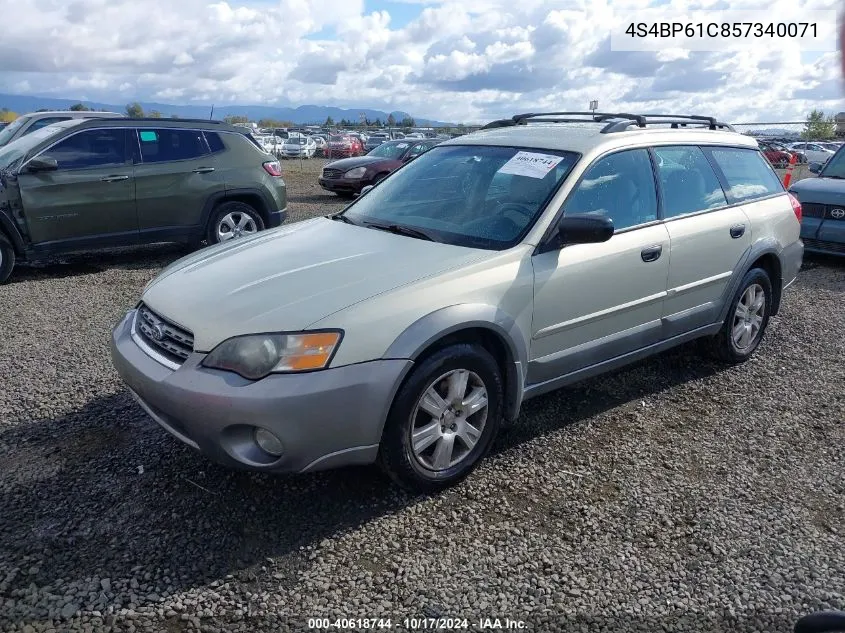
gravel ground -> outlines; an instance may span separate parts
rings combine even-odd
[[[106,342],[111,327],[159,269],[185,251],[170,247],[74,257],[19,270],[0,293],[0,631],[279,631],[308,629],[308,617],[384,617],[401,626],[405,617],[459,616],[475,631],[480,617],[520,619],[529,630],[590,631],[788,631],[797,614],[822,608],[845,608],[845,431],[845,336],[845,261],[810,259],[753,361],[731,369],[700,358],[692,345],[527,403],[518,424],[504,431],[491,456],[467,482],[434,498],[410,497],[390,486],[374,469],[363,468],[286,478],[231,472],[210,463],[161,431],[128,396],[111,367]],[[293,220],[342,208],[342,202],[315,187],[316,161],[285,164]]]

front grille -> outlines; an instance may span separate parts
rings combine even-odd
[[[825,208],[824,210],[825,205],[816,203],[802,203],[802,215],[805,217],[820,218],[824,218]]]
[[[181,364],[193,351],[193,335],[189,332],[168,321],[155,313],[142,303],[138,309],[135,325],[136,332],[146,344],[171,361]]]
[[[811,239],[802,239],[802,240],[806,249],[821,250],[845,255],[845,243]]]
[[[845,200],[842,205],[829,205],[817,203],[802,203],[802,212],[803,216],[815,218],[822,218],[837,221],[845,221]]]
[[[327,168],[323,170],[323,177],[326,179],[336,179],[341,177],[343,172],[339,169],[333,169]]]

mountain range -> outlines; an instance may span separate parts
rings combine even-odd
[[[449,125],[448,123],[414,117],[405,112],[399,111],[388,112],[369,108],[343,108],[327,106],[307,105],[291,107],[248,105],[219,105],[214,107],[213,113],[214,119],[222,119],[227,116],[245,116],[252,121],[267,119],[282,121],[289,121],[296,124],[322,124],[329,117],[338,122],[343,119],[358,121],[362,113],[371,121],[378,119],[385,122],[391,113],[397,122],[407,117],[414,118],[417,126],[436,126]],[[72,104],[81,103],[92,109],[124,112],[127,104],[111,104],[85,100],[4,94],[0,94],[0,107],[22,114],[45,108],[51,110],[67,110]],[[177,116],[183,118],[210,118],[212,105],[189,105],[167,104],[141,101],[140,104],[145,112],[158,111],[165,117]]]

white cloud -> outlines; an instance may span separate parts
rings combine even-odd
[[[812,106],[838,111],[843,94],[838,54],[803,55],[793,46],[783,43],[735,53],[693,53],[686,51],[632,53],[609,50],[610,22],[648,7],[649,0],[398,0],[407,5],[418,5],[419,15],[400,28],[389,10],[363,0],[145,0],[0,0],[0,15],[14,16],[14,29],[6,29],[0,45],[0,92],[30,93],[122,103],[129,99],[179,103],[204,102],[251,104],[319,104],[405,110],[418,117],[473,122],[535,109],[584,109],[596,97],[602,109],[711,113],[728,120],[802,118]],[[828,9],[838,6],[838,0],[744,0],[742,8],[764,8],[786,20],[808,9]],[[728,6],[725,0],[671,0],[660,5],[673,13]]]

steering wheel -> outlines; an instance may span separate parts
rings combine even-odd
[[[529,220],[533,219],[536,209],[530,205],[516,202],[497,202],[497,206],[495,212],[499,215],[506,217],[506,214],[510,211],[514,211]]]

